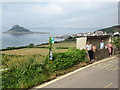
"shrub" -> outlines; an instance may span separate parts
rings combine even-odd
[[[34,47],[34,44],[31,43],[31,45],[30,43],[28,47],[31,47],[29,48]]]
[[[27,46],[21,46],[19,47],[8,47],[5,49],[0,49],[0,51],[12,50],[17,49],[27,48]]]
[[[81,62],[86,61],[86,51],[85,50],[73,49],[69,49],[69,51],[68,52],[60,53],[54,53],[53,56],[53,63],[49,65],[50,72],[51,70],[52,72],[55,71],[64,70],[68,69]]]
[[[120,49],[120,37],[116,39],[113,39],[114,42],[113,43],[118,49],[119,51]]]
[[[47,70],[44,66],[44,65],[37,62],[33,59],[28,59],[30,60],[20,62],[17,64],[12,65],[14,66],[8,67],[10,68],[6,71],[3,71],[2,76],[2,82],[3,80],[2,84],[3,88],[27,88],[35,85],[39,83],[41,83],[47,80],[48,79],[50,74],[49,75],[49,71],[47,71]]]

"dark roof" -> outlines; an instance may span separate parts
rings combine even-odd
[[[88,38],[108,38],[112,35],[103,35],[101,36],[85,36]]]
[[[112,35],[102,35],[100,36],[80,36],[82,37],[86,37],[90,39],[93,39],[91,38],[95,39],[100,38],[100,39],[104,38],[108,38]]]

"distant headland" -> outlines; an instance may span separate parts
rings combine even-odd
[[[34,32],[27,29],[16,24],[12,26],[12,28],[2,33],[17,33],[20,34],[18,33],[23,34],[21,33],[26,34],[50,34],[50,32]]]

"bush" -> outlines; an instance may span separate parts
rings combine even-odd
[[[39,83],[41,83],[47,80],[48,80],[48,79],[50,75],[46,68],[45,68],[43,64],[39,64],[39,63],[34,61],[33,59],[28,59],[30,60],[21,62],[18,64],[11,67],[10,66],[8,70],[3,72],[2,75],[2,82],[3,80],[2,84],[3,88],[26,88],[31,87],[38,84]]]
[[[53,56],[53,63],[49,65],[50,72],[51,71],[55,71],[64,70],[68,69],[81,62],[86,61],[86,51],[85,50],[73,49],[69,49],[69,51],[68,52],[60,53],[54,53]]]
[[[17,47],[8,47],[5,49],[0,49],[0,51],[12,50],[17,49],[30,48],[36,47],[35,46],[34,44],[29,44],[29,45]]]
[[[113,39],[114,42],[113,43],[118,49],[119,51],[120,49],[120,37],[116,39]]]
[[[31,45],[30,43],[28,47],[31,47],[29,48],[34,47],[34,44],[31,43]]]
[[[8,47],[5,49],[0,49],[0,51],[12,50],[17,49],[27,48],[27,46],[22,46],[20,47]]]

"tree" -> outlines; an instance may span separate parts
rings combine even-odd
[[[120,37],[116,39],[113,39],[114,42],[113,43],[118,49],[120,52]]]
[[[32,43],[28,45],[30,46],[28,47],[34,47],[34,44]]]

